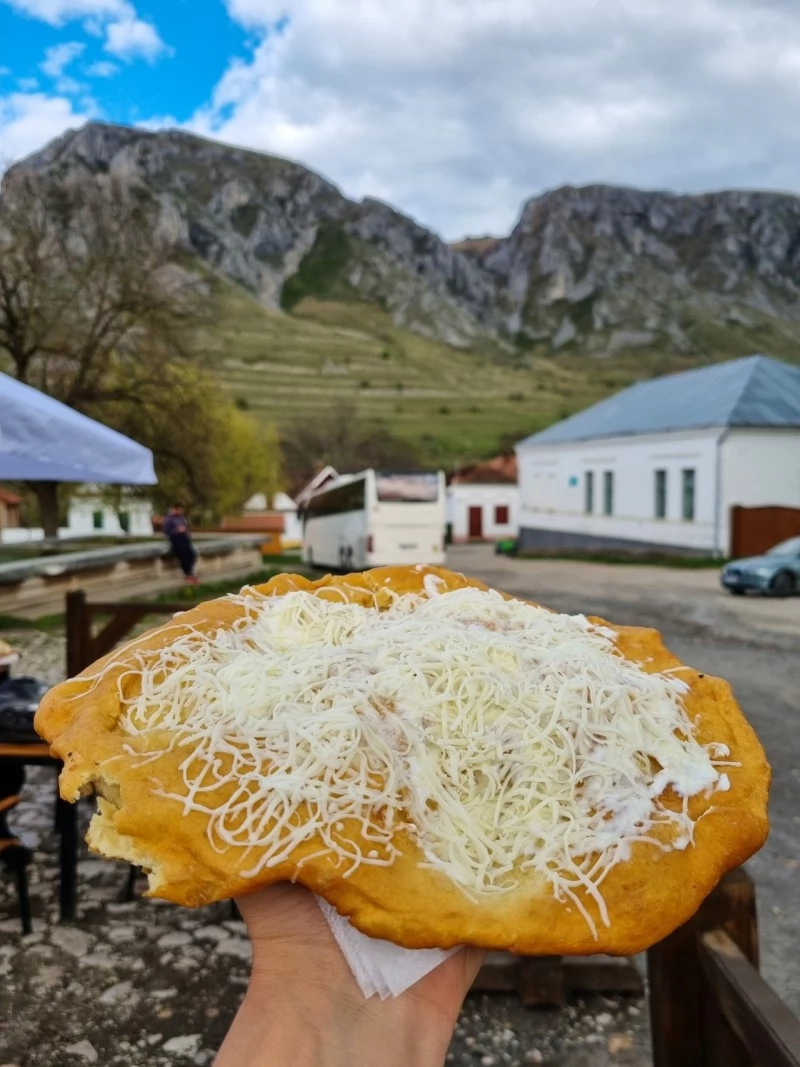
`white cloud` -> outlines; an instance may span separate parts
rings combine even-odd
[[[85,74],[91,77],[107,78],[112,77],[120,71],[119,66],[111,61],[102,60],[94,63],[85,68]]]
[[[51,78],[58,78],[63,72],[85,49],[85,43],[73,41],[60,43],[47,49],[45,53],[45,58],[40,64],[40,69]]]
[[[25,93],[31,93],[39,88],[39,81],[35,78],[27,77],[18,79],[17,84],[18,89]]]
[[[259,38],[250,60],[233,60],[209,103],[194,116],[192,128],[222,139],[297,158],[328,175],[351,195],[378,194],[448,235],[508,231],[524,198],[556,184],[600,181],[691,190],[728,186],[796,186],[799,131],[795,118],[800,99],[800,6],[791,0],[499,0],[359,0],[226,0],[230,15]]]
[[[161,39],[155,26],[138,18],[132,12],[122,18],[107,25],[105,49],[109,52],[123,59],[142,58],[152,61],[162,53],[169,50]]]
[[[125,0],[2,0],[17,11],[55,26],[59,26],[72,19],[87,17],[108,17],[121,14],[128,5]]]
[[[13,93],[4,97],[0,96],[0,144],[2,148],[0,168],[37,150],[69,128],[79,126],[95,116],[91,108],[76,111],[71,101],[63,97],[53,97],[40,93]]]
[[[161,39],[155,25],[138,17],[135,8],[126,0],[0,0],[20,13],[46,22],[55,26],[60,26],[71,20],[83,19],[85,32],[98,36],[105,36],[105,50],[124,59],[143,58],[151,62],[160,55],[171,51]],[[52,51],[65,46],[57,45]]]
[[[73,95],[84,90],[86,86],[80,83],[71,77],[67,76],[61,76],[55,83],[55,88],[57,93],[65,95]]]

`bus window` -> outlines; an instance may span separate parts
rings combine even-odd
[[[361,510],[365,507],[365,479],[361,478],[320,493],[311,498],[305,511],[305,519],[310,520],[319,517]]]
[[[376,472],[375,477],[378,502],[383,503],[392,502],[415,503],[433,503],[437,501],[439,489],[439,476],[435,473],[386,473]]]

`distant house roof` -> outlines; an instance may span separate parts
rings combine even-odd
[[[522,448],[595,439],[718,427],[800,427],[800,368],[762,355],[753,356],[640,382],[589,408],[523,440],[517,447]]]
[[[259,512],[264,512],[269,510],[269,500],[267,494],[260,492],[251,496],[244,504],[242,509],[245,514]]]
[[[22,503],[22,498],[18,495],[1,487],[0,488],[0,503],[10,506],[16,506]]]
[[[517,484],[517,463],[516,454],[499,456],[487,461],[462,468],[450,478],[450,485]]]
[[[276,491],[271,497],[262,492],[256,493],[247,500],[242,509],[245,514],[265,513],[271,510],[281,512],[296,511],[297,507],[292,498],[282,491]]]
[[[287,494],[281,491],[274,493],[271,504],[274,509],[281,512],[293,512],[297,510],[297,506],[294,500]]]

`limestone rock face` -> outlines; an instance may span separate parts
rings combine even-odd
[[[627,350],[739,353],[800,338],[800,199],[789,195],[730,191],[690,197],[606,186],[564,187],[529,200],[510,236],[466,239],[454,246],[388,205],[372,199],[353,202],[322,177],[297,163],[212,142],[180,131],[156,132],[93,123],[64,135],[16,166],[103,181],[107,174],[137,185],[159,204],[158,226],[180,252],[245,288],[266,306],[289,309],[305,296],[375,302],[390,313],[396,324],[461,348],[480,341],[604,355]]]

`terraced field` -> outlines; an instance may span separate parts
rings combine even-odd
[[[281,425],[299,418],[310,418],[336,404],[355,403],[360,416],[380,421],[402,436],[416,441],[427,460],[452,463],[492,454],[503,438],[525,436],[627,384],[635,374],[634,368],[577,359],[522,355],[496,350],[462,352],[396,327],[380,308],[364,304],[305,300],[289,315],[264,309],[242,290],[220,282],[220,318],[209,343],[219,374],[238,402],[261,421]]]

